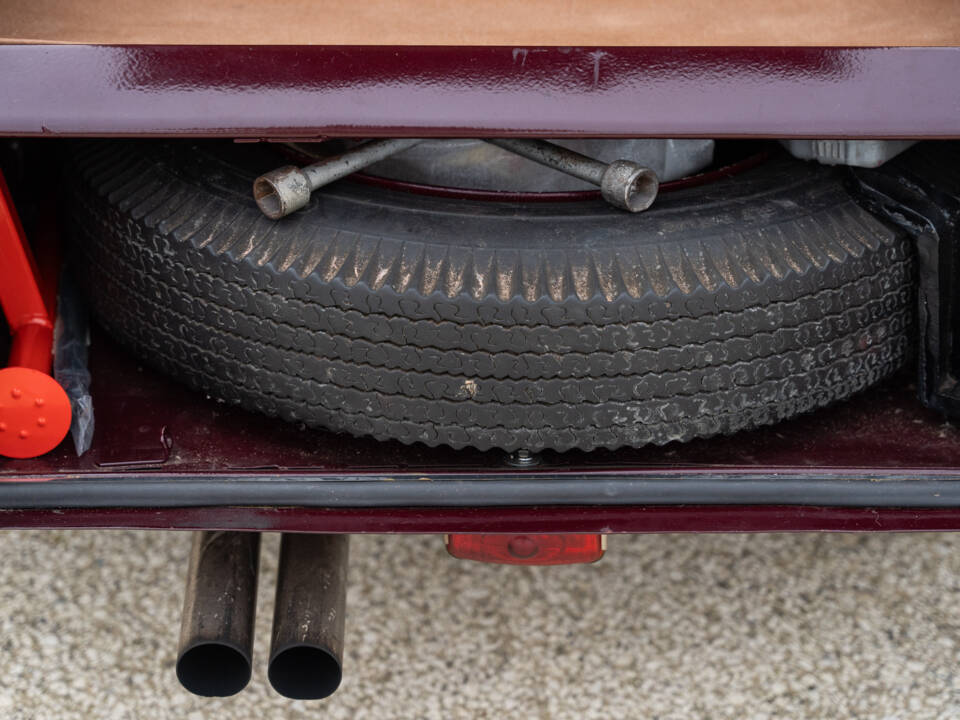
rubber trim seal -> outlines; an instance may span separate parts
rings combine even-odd
[[[898,470],[894,476],[837,474],[799,477],[734,475],[695,475],[679,481],[674,477],[612,477],[606,480],[581,474],[554,476],[540,473],[515,473],[481,479],[465,479],[461,476],[392,476],[390,480],[367,476],[294,476],[265,480],[261,476],[227,475],[216,479],[151,476],[132,479],[100,478],[36,481],[0,481],[0,509],[85,508],[125,507],[138,508],[230,506],[369,507],[493,507],[563,505],[815,505],[845,507],[960,507],[960,472],[938,473]]]

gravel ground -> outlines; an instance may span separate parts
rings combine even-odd
[[[337,694],[323,702],[292,702],[273,694],[264,677],[279,536],[268,535],[264,547],[254,680],[235,698],[210,700],[193,697],[178,687],[173,671],[188,534],[135,531],[5,531],[0,562],[0,719],[174,718],[178,720],[292,718],[704,718],[960,718],[960,683],[956,671],[960,649],[960,535],[680,535],[611,537],[607,558],[592,567],[524,568],[484,565],[448,559],[438,537],[359,536],[352,540],[345,680]]]

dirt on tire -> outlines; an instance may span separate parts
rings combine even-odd
[[[913,258],[907,237],[860,207],[844,185],[845,171],[780,157],[736,176],[662,195],[651,210],[633,216],[596,201],[520,204],[420,196],[343,181],[314,194],[308,207],[276,223],[263,217],[250,195],[254,177],[286,161],[269,148],[183,140],[166,142],[95,141],[76,144],[70,175],[76,262],[96,315],[106,329],[149,363],[211,396],[286,420],[383,439],[460,447],[561,450],[660,444],[758,427],[847,398],[898,369],[911,348]]]

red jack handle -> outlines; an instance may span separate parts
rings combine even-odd
[[[45,263],[41,274],[27,243],[5,179],[0,172],[0,301],[12,335],[12,343],[7,367],[0,371],[0,455],[17,458],[37,457],[58,446],[69,430],[71,419],[70,401],[62,387],[50,376],[58,273],[58,253],[52,244],[53,233],[43,235],[52,242],[49,251],[40,255]]]

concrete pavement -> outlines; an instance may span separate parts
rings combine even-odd
[[[15,720],[165,719],[366,718],[661,718],[888,718],[960,718],[960,602],[960,535],[711,535],[613,536],[605,559],[593,566],[525,568],[484,565],[449,559],[439,537],[355,536],[352,544],[344,684],[335,696],[322,702],[291,702],[274,694],[265,680],[278,536],[268,535],[264,543],[254,680],[235,698],[210,700],[193,697],[178,687],[173,670],[189,536],[185,533],[133,531],[3,531],[0,540],[0,717]]]

